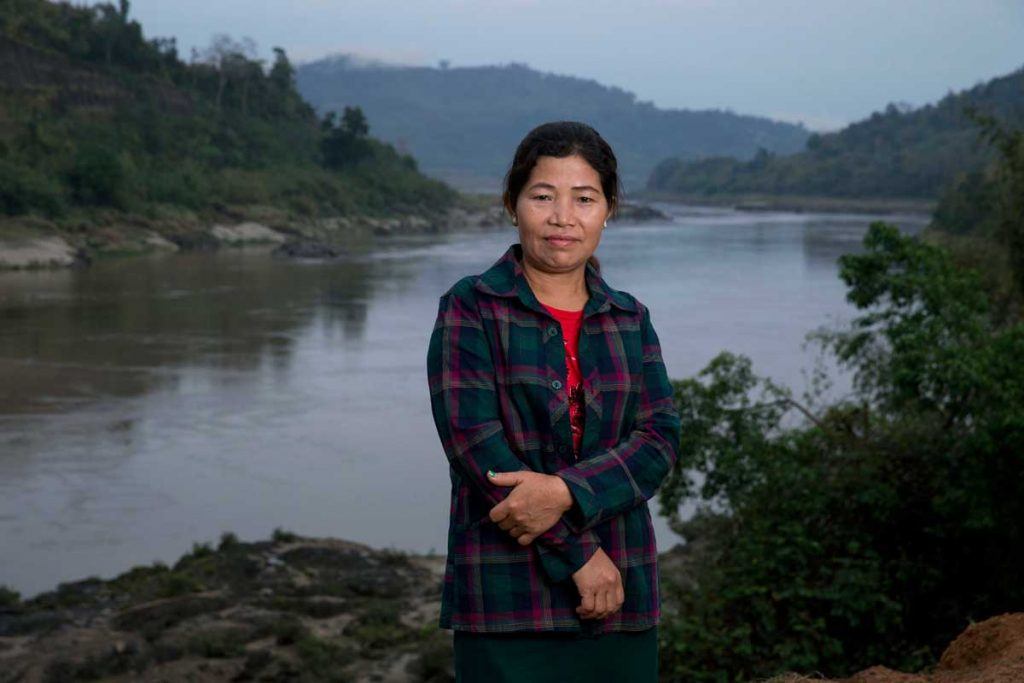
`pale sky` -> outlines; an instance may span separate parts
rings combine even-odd
[[[282,46],[296,63],[344,51],[404,64],[435,65],[444,58],[454,67],[521,62],[539,70],[583,77],[628,90],[662,108],[725,109],[804,124],[814,130],[837,129],[897,101],[919,106],[1024,66],[1024,0],[590,0],[586,3],[543,0],[299,0],[268,2],[257,0],[132,0],[131,15],[142,23],[146,37],[177,37],[180,56],[187,61],[192,47],[204,48],[216,32],[255,39],[261,56],[269,58],[273,46]]]

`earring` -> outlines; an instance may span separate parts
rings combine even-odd
[[[605,221],[603,225],[604,229],[605,228],[609,227],[607,225],[607,221]]]
[[[512,219],[512,223],[514,226],[518,226],[518,220],[517,216],[513,215]]]

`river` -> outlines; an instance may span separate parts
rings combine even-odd
[[[276,526],[305,535],[342,537],[380,547],[445,552],[449,498],[448,468],[432,422],[425,373],[425,352],[441,293],[463,275],[482,272],[517,238],[510,225],[507,231],[393,239],[374,251],[335,263],[283,261],[253,249],[106,260],[85,270],[0,272],[0,582],[28,596],[89,575],[111,577],[137,564],[172,563],[196,541],[216,544],[222,531],[232,531],[245,541],[268,537]],[[674,221],[631,225],[612,223],[597,250],[609,285],[631,292],[650,307],[670,377],[694,376],[722,348],[750,356],[756,372],[802,392],[816,352],[800,347],[807,330],[853,317],[835,261],[841,253],[858,250],[871,216],[740,212],[659,204]],[[679,541],[656,514],[659,550]],[[923,217],[889,217],[908,233],[922,229]],[[833,392],[846,391],[850,378],[838,373]]]

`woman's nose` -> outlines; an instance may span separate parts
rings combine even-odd
[[[553,203],[553,208],[551,217],[554,223],[559,224],[571,223],[574,218],[574,208],[570,197],[569,199],[559,199]]]

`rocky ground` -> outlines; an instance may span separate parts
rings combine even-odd
[[[98,681],[313,681],[362,682],[451,681],[451,632],[437,628],[444,557],[374,549],[361,544],[335,539],[303,538],[280,530],[268,541],[247,543],[226,534],[216,549],[201,544],[171,567],[159,564],[137,567],[109,581],[93,578],[61,585],[55,590],[21,602],[15,594],[0,590],[0,682]]]

